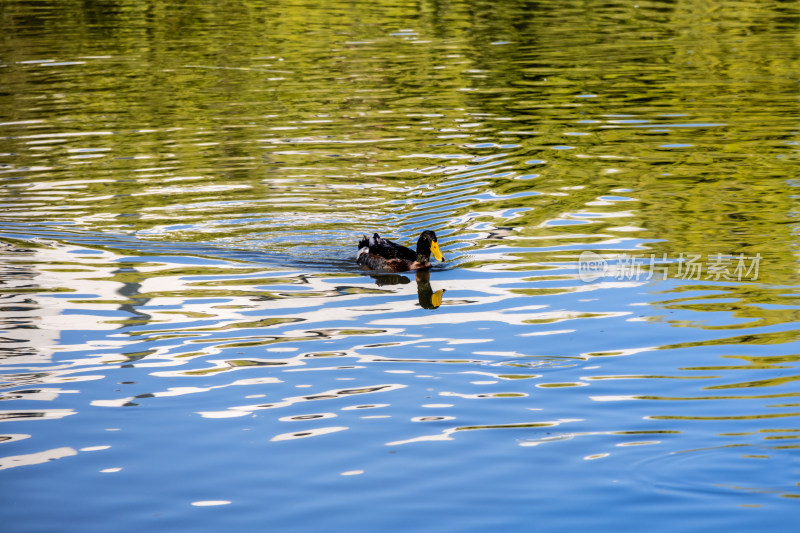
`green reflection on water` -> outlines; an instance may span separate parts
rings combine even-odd
[[[787,283],[795,274],[793,172],[796,157],[796,33],[797,19],[782,5],[758,8],[742,2],[721,10],[702,2],[620,4],[587,8],[580,2],[543,3],[534,10],[522,1],[437,3],[247,2],[232,4],[121,2],[114,5],[69,1],[60,3],[57,18],[24,2],[8,2],[2,14],[5,93],[0,98],[3,161],[15,181],[6,188],[9,221],[21,215],[55,225],[76,222],[83,228],[137,233],[148,238],[253,245],[302,255],[302,246],[325,246],[342,235],[342,212],[360,228],[410,231],[416,213],[464,238],[466,253],[492,243],[491,227],[507,226],[506,244],[536,246],[542,251],[512,252],[502,260],[510,266],[549,258],[550,247],[571,240],[596,246],[622,236],[650,242],[647,251],[675,256],[684,252],[765,254],[764,282]],[[495,165],[475,176],[472,188],[456,190],[447,176],[465,174],[481,158]],[[437,192],[448,201],[436,208],[419,200],[421,191]],[[546,225],[557,219],[582,221],[577,237],[574,225]],[[469,237],[470,229],[486,224],[490,233]],[[539,176],[531,181],[515,179],[533,171]],[[626,201],[604,199],[622,194]]]

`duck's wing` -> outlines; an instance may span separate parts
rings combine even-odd
[[[375,254],[371,253],[367,247],[362,247],[359,251],[357,257],[357,263],[362,266],[372,271],[399,272],[404,272],[409,270],[410,262],[406,260],[398,258],[385,258]]]
[[[408,248],[381,237],[376,232],[372,237],[368,239],[369,249],[369,253],[388,259],[401,259],[409,261],[415,261],[417,253]]]

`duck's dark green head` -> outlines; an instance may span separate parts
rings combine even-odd
[[[420,236],[417,245],[417,250],[418,262],[428,262],[431,254],[439,261],[446,261],[438,245],[438,240],[434,231],[430,230],[424,230]]]

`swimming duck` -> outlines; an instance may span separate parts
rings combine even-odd
[[[363,236],[358,245],[357,263],[372,270],[379,271],[400,272],[430,268],[430,257],[431,253],[439,261],[445,260],[439,248],[436,233],[430,230],[425,230],[421,234],[417,243],[416,252],[408,248],[381,237],[378,233],[374,233],[372,237]]]

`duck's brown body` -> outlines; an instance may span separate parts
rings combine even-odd
[[[381,237],[376,232],[371,238],[364,235],[358,245],[357,263],[373,271],[402,272],[430,268],[430,254],[440,261],[445,261],[438,245],[438,239],[433,231],[425,230],[418,240],[416,252],[408,248]]]

